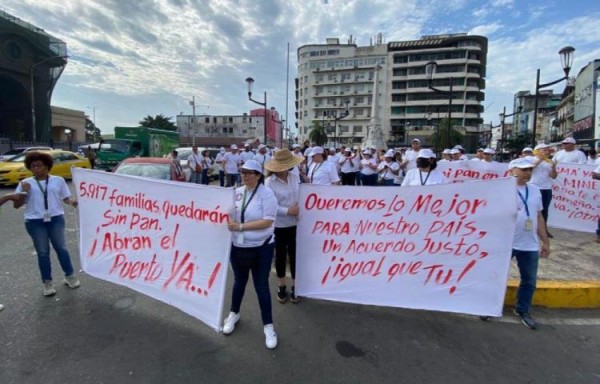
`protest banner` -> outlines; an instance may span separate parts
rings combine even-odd
[[[74,187],[79,201],[80,255],[82,269],[91,276],[125,286],[174,306],[199,319],[216,330],[220,329],[231,242],[231,234],[227,227],[229,216],[234,208],[234,189],[220,189],[218,194],[213,187],[120,175],[75,168],[73,172]]]
[[[552,190],[553,198],[550,205],[548,221],[548,226],[559,228],[590,233],[595,233],[600,215],[600,181],[592,179],[592,174],[595,166],[591,165],[573,164],[560,163],[557,166],[558,177],[554,180]]]
[[[507,163],[472,161],[455,161],[451,162],[438,162],[437,167],[450,182],[461,182],[471,180],[490,180],[510,176]]]
[[[511,177],[491,180],[419,187],[388,188],[376,187],[333,187],[302,184],[300,191],[300,210],[297,243],[297,263],[296,284],[297,294],[301,296],[345,302],[465,313],[481,315],[501,316],[511,256],[511,248],[516,216],[515,181]]]

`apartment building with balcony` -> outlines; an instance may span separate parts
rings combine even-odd
[[[449,97],[429,89],[424,67],[428,61],[437,61],[438,69],[432,85],[443,90],[453,82],[452,109],[452,125],[462,132],[477,131],[482,123],[487,51],[487,37],[462,34],[448,35],[425,36],[418,40],[385,43],[379,34],[369,46],[358,47],[351,38],[346,44],[341,44],[337,38],[326,39],[326,44],[314,44],[301,46],[298,50],[298,77],[296,81],[296,108],[297,126],[300,140],[305,140],[315,123],[329,125],[334,116],[339,118],[345,112],[347,103],[349,116],[337,121],[337,132],[329,131],[337,143],[346,145],[361,143],[366,135],[372,111],[375,65],[381,65],[378,104],[374,110],[380,118],[388,146],[408,145],[411,137],[419,137],[426,141],[442,119],[447,118]]]

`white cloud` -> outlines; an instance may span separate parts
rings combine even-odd
[[[488,37],[495,32],[502,28],[502,25],[498,23],[493,23],[489,24],[479,25],[469,30],[469,34],[476,35],[480,35]]]

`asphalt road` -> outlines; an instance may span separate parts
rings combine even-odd
[[[257,301],[250,285],[242,308],[242,319],[237,330],[230,336],[219,335],[195,319],[174,308],[126,288],[83,275],[81,288],[74,290],[59,285],[57,295],[51,298],[42,297],[36,260],[31,242],[23,227],[22,210],[15,211],[8,202],[0,216],[0,302],[6,306],[0,313],[0,383],[336,383],[600,383],[600,310],[559,310],[537,309],[532,313],[542,323],[538,330],[532,331],[519,324],[507,309],[505,317],[485,323],[472,316],[347,304],[306,299],[295,305],[273,303],[275,324],[279,337],[279,347],[273,352],[265,348]],[[79,265],[75,210],[67,208],[67,239],[75,265]],[[53,255],[55,281],[60,281],[60,269]],[[228,308],[230,295],[229,290],[225,301]],[[1,194],[12,191],[4,187]]]

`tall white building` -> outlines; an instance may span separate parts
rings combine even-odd
[[[452,125],[466,135],[472,134],[475,147],[479,128],[482,123],[487,51],[487,37],[463,34],[425,36],[418,40],[383,43],[380,36],[369,46],[359,47],[352,41],[341,45],[338,39],[327,39],[326,44],[303,45],[298,50],[298,76],[296,83],[297,126],[300,140],[306,139],[315,122],[335,125],[334,116],[340,117],[344,112],[348,101],[349,117],[337,120],[337,132],[330,131],[329,137],[340,144],[362,143],[370,119],[375,66],[379,63],[383,68],[379,77],[380,107],[379,116],[383,117],[381,123],[389,146],[407,145],[414,136],[426,142],[442,119],[448,118],[449,95],[435,92],[428,87],[425,66],[429,61],[437,61],[437,70],[432,83],[433,87],[447,91],[451,80],[453,85],[452,106]]]

